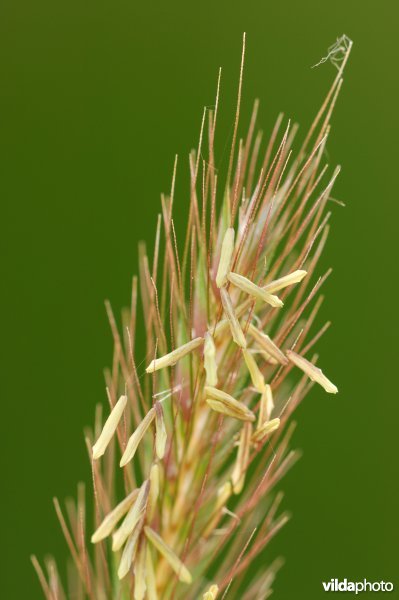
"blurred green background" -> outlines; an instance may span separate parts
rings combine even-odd
[[[322,315],[334,325],[319,345],[323,366],[341,390],[337,398],[316,390],[297,413],[299,424],[294,443],[304,450],[304,457],[282,484],[294,518],[272,544],[269,555],[283,554],[287,560],[275,586],[276,600],[311,600],[325,597],[320,581],[339,578],[398,581],[398,416],[397,380],[398,230],[399,207],[397,192],[398,83],[397,2],[360,0],[270,2],[266,0],[215,2],[92,0],[3,0],[0,9],[0,116],[2,236],[1,350],[2,354],[1,513],[1,599],[42,598],[29,558],[31,551],[41,557],[52,551],[62,565],[68,553],[52,509],[52,495],[62,498],[74,492],[77,481],[90,479],[81,428],[92,421],[95,403],[104,399],[103,368],[111,362],[111,340],[102,300],[109,296],[116,311],[128,303],[131,277],[137,268],[137,243],[140,238],[153,239],[160,192],[169,189],[174,153],[179,153],[184,171],[188,151],[196,144],[203,105],[213,105],[218,66],[224,66],[219,140],[230,139],[243,30],[248,32],[242,123],[246,122],[254,97],[261,98],[260,124],[268,133],[280,109],[299,122],[304,132],[318,108],[336,72],[330,63],[311,70],[337,36],[345,33],[356,42],[333,123],[329,146],[330,162],[344,166],[334,195],[347,203],[346,209],[334,206],[333,228],[322,266],[334,266]],[[184,197],[184,186],[179,182],[177,193]]]

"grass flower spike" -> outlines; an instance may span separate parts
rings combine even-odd
[[[106,307],[114,343],[112,368],[104,373],[111,411],[104,424],[98,409],[93,430],[86,434],[93,490],[87,514],[84,486],[79,485],[77,503],[67,502],[67,518],[56,500],[56,511],[73,559],[65,581],[52,566],[47,577],[36,558],[32,558],[47,600],[85,599],[94,600],[213,600],[221,598],[260,600],[269,596],[282,560],[269,561],[264,551],[288,519],[281,507],[280,481],[300,455],[290,447],[294,426],[291,416],[316,381],[327,393],[337,393],[337,388],[315,365],[315,345],[327,327],[317,328],[322,288],[331,271],[321,272],[319,262],[329,231],[331,193],[339,170],[325,164],[327,140],[331,132],[330,119],[342,82],[342,75],[350,50],[350,43],[332,85],[307,135],[298,140],[297,127],[280,114],[267,142],[257,130],[259,105],[256,101],[248,124],[240,123],[245,42],[244,38],[236,114],[224,169],[217,150],[221,72],[213,108],[204,110],[198,145],[189,155],[189,185],[180,198],[176,191],[181,164],[175,159],[170,192],[163,194],[153,250],[141,244],[138,276],[133,278],[131,306],[119,321],[108,302]],[[176,207],[186,211],[187,229],[183,234],[175,221]],[[135,336],[140,327],[146,335]]]

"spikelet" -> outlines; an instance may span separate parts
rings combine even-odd
[[[313,381],[317,383],[323,387],[327,393],[337,393],[338,389],[323,373],[320,368],[319,368],[314,365],[309,361],[303,357],[294,352],[295,351],[288,350],[287,355],[290,361],[292,362],[298,367]]]
[[[217,273],[216,278],[216,283],[219,288],[226,284],[228,276],[229,275],[231,266],[234,249],[234,240],[235,234],[234,229],[230,227],[226,231],[223,240],[220,259]]]
[[[115,432],[127,403],[127,396],[122,395],[118,400],[105,423],[102,431],[97,441],[94,445],[92,450],[93,452],[93,459],[99,459],[104,453]]]
[[[74,559],[70,588],[75,598],[132,598],[136,600],[216,600],[225,595],[229,598],[269,598],[278,563],[256,563],[257,556],[288,519],[280,510],[281,493],[272,493],[299,455],[289,447],[293,429],[291,414],[304,399],[311,386],[307,376],[332,394],[338,390],[307,358],[326,327],[317,330],[320,290],[329,272],[323,275],[318,264],[328,233],[326,209],[339,169],[328,171],[325,159],[330,116],[342,83],[342,73],[351,45],[345,40],[347,50],[334,83],[306,138],[297,145],[294,127],[281,115],[265,145],[256,131],[257,102],[246,134],[241,136],[238,103],[227,167],[216,152],[219,88],[214,108],[204,112],[198,146],[189,156],[189,186],[183,190],[177,184],[177,161],[174,167],[170,194],[163,196],[154,245],[149,254],[142,243],[139,252],[139,276],[133,279],[131,305],[118,323],[108,302],[107,309],[114,345],[112,368],[104,374],[111,401],[116,403],[104,425],[97,410],[93,436],[88,432],[86,443],[92,469],[93,491],[91,502],[96,521],[93,534],[87,521],[83,486],[79,487],[77,505],[68,504],[68,522],[57,500],[55,509]],[[32,560],[47,596],[64,598],[63,586],[52,562],[48,582],[36,558]],[[183,239],[174,223],[177,192],[187,229]],[[86,549],[85,530],[89,528],[93,547]],[[142,324],[146,334],[137,343],[136,332]],[[285,412],[288,389],[293,400]],[[298,378],[295,366],[307,374]],[[97,460],[109,447],[103,460]]]

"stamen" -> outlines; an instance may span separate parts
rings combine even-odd
[[[235,234],[234,229],[230,227],[227,229],[222,243],[221,254],[216,277],[216,283],[218,288],[221,288],[227,281],[227,277],[230,271],[234,249],[234,242]]]
[[[103,455],[115,432],[127,403],[127,396],[123,395],[119,399],[113,408],[105,423],[101,433],[97,441],[94,445],[92,450],[93,452],[93,459],[96,460]]]
[[[262,288],[269,293],[273,293],[285,288],[289,286],[302,281],[307,274],[307,271],[301,270],[297,270],[289,274],[271,282],[267,284]]]
[[[309,361],[295,352],[291,350],[287,350],[287,355],[290,361],[300,368],[311,380],[317,383],[323,387],[327,393],[337,393],[338,389],[323,373],[321,369],[317,367]]]
[[[134,432],[129,439],[125,450],[120,461],[120,467],[125,466],[134,456],[138,447],[138,446],[152,422],[155,416],[155,409],[156,408],[152,407],[138,426]]]
[[[144,531],[148,539],[164,557],[178,576],[179,580],[185,583],[190,584],[192,581],[192,577],[189,571],[173,551],[154,530],[147,526],[144,526]]]
[[[221,288],[220,292],[223,308],[229,323],[229,324],[233,339],[237,345],[243,348],[246,348],[246,342],[245,337],[236,315],[232,304],[231,299],[227,291],[223,288]]]
[[[259,300],[261,300],[273,307],[277,307],[279,308],[283,306],[283,302],[277,297],[266,291],[245,277],[236,273],[231,272],[228,277],[229,281],[235,286],[244,292],[253,297]]]
[[[207,404],[215,411],[240,420],[247,421],[255,421],[255,414],[243,403],[238,401],[227,393],[210,386],[206,386],[205,391]]]
[[[167,367],[173,366],[182,358],[200,346],[204,342],[204,338],[198,337],[190,341],[177,348],[171,352],[157,359],[154,359],[146,369],[146,373],[152,373],[160,369]]]

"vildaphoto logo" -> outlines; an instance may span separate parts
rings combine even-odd
[[[362,581],[352,582],[345,578],[344,580],[332,579],[327,582],[322,582],[323,587],[325,592],[353,592],[357,594],[368,591],[373,592],[391,592],[395,589],[393,583],[384,581],[374,582],[370,582],[365,579]]]

